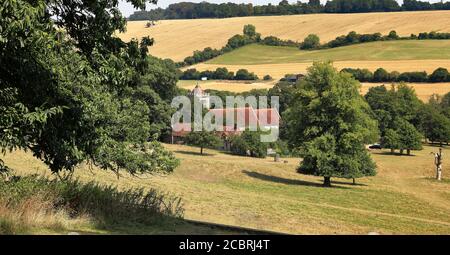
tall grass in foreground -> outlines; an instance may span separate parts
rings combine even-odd
[[[153,190],[146,192],[142,189],[119,190],[114,186],[100,185],[94,182],[82,183],[77,180],[61,181],[49,179],[33,175],[24,177],[14,176],[8,180],[0,179],[0,234],[7,234],[28,233],[37,230],[43,230],[59,232],[74,229],[87,228],[106,229],[116,225],[148,225],[159,224],[170,218],[181,218],[183,214],[181,200]]]

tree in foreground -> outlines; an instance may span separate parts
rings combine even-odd
[[[340,73],[329,63],[315,63],[308,70],[306,78],[299,84],[292,104],[285,114],[285,118],[289,140],[292,146],[300,150],[303,160],[298,169],[298,173],[320,176],[324,176],[324,186],[331,186],[331,177],[350,178],[357,178],[365,176],[372,176],[376,174],[376,167],[365,148],[365,143],[376,141],[378,136],[377,122],[368,115],[370,108],[359,93],[360,84],[347,73]]]
[[[78,164],[88,161],[103,169],[109,169],[119,175],[119,170],[125,170],[132,175],[158,171],[171,173],[178,163],[171,152],[165,150],[157,139],[170,122],[170,109],[167,103],[175,93],[176,75],[168,69],[174,67],[173,62],[148,57],[148,48],[154,41],[146,36],[139,41],[134,39],[127,43],[114,36],[115,31],[124,31],[126,24],[118,9],[118,2],[113,0],[97,1],[46,1],[4,0],[0,6],[0,91],[0,150],[27,149],[49,166],[52,172],[61,176],[70,176]],[[129,0],[134,7],[143,9],[149,1],[141,0]]]
[[[189,133],[185,138],[185,140],[186,144],[200,148],[200,154],[204,155],[203,154],[204,147],[205,148],[211,148],[219,146],[221,143],[221,139],[213,132],[203,130],[201,131],[194,131]]]

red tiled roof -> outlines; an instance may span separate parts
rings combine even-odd
[[[256,127],[257,125],[262,126],[278,126],[280,121],[280,116],[277,110],[272,108],[254,109],[251,107],[245,107],[241,108],[237,108],[231,109],[226,108],[216,109],[210,109],[209,112],[213,113],[216,117],[216,118],[222,115],[223,123],[223,131],[218,131],[219,134],[223,134],[227,135],[234,134],[238,134],[242,132],[241,128],[242,129],[248,128],[252,125]],[[191,131],[191,123],[179,123],[172,126],[172,136],[178,136],[183,137]],[[234,114],[235,126],[227,126],[226,119],[227,114]],[[241,119],[241,123],[236,122],[239,117]]]

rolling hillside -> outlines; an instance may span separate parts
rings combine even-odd
[[[173,174],[145,176],[138,178],[125,174],[118,180],[114,173],[81,165],[75,172],[75,176],[84,182],[95,180],[102,184],[116,185],[121,189],[138,188],[163,190],[184,199],[185,219],[297,234],[366,234],[373,231],[384,234],[412,234],[416,233],[429,234],[450,234],[450,194],[448,172],[444,172],[444,182],[438,182],[433,179],[434,173],[433,158],[430,154],[436,147],[425,146],[423,151],[413,151],[414,157],[390,155],[385,151],[370,152],[376,162],[378,174],[374,177],[357,179],[358,185],[351,185],[351,180],[333,178],[334,188],[325,189],[321,187],[322,178],[295,173],[299,158],[286,158],[287,163],[273,162],[273,158],[260,159],[236,156],[210,149],[206,150],[207,155],[199,155],[199,149],[181,145],[164,145],[181,160],[181,164]],[[33,174],[50,175],[48,168],[29,153],[17,151],[1,156],[17,174],[24,175]],[[212,230],[193,228],[185,224],[180,231],[177,226],[169,226],[177,233],[197,233],[210,234]],[[147,230],[142,228],[139,233],[168,233],[167,229]],[[450,169],[450,160],[444,162],[444,169]],[[449,149],[445,148],[444,153],[450,153]]]
[[[446,60],[450,62],[450,40],[408,40],[406,41],[385,41],[365,43],[348,46],[329,49],[308,51],[306,50],[300,50],[294,47],[284,47],[270,46],[254,44],[245,46],[206,62],[208,64],[231,65],[247,65],[270,64],[297,63],[332,60],[336,62],[345,61],[386,61],[409,60]]]
[[[378,42],[367,43],[335,48],[331,49],[311,51],[302,51],[292,47],[281,47],[258,45],[249,45],[218,57],[207,62],[198,64],[193,67],[199,70],[213,70],[218,67],[226,67],[230,70],[235,71],[241,68],[245,68],[261,76],[268,74],[275,78],[280,78],[289,73],[304,73],[313,61],[333,61],[335,66],[340,69],[347,67],[358,68],[366,68],[373,71],[382,66],[389,71],[397,71],[401,72],[410,71],[426,71],[430,73],[439,67],[444,67],[450,69],[450,40],[424,40],[422,41],[400,41]]]
[[[263,36],[273,35],[283,39],[288,39],[301,41],[309,34],[314,33],[320,36],[322,42],[326,42],[340,35],[346,34],[351,31],[355,31],[359,33],[372,33],[379,32],[385,34],[392,30],[396,30],[399,35],[406,36],[414,33],[434,31],[441,32],[450,32],[450,11],[429,11],[427,12],[404,12],[382,13],[338,14],[321,14],[280,16],[250,17],[219,19],[164,20],[158,22],[156,26],[149,28],[145,27],[146,21],[128,22],[127,33],[117,35],[126,41],[132,38],[140,38],[147,35],[155,38],[155,44],[150,50],[153,55],[164,58],[170,58],[176,61],[180,61],[185,57],[191,55],[194,50],[200,50],[206,47],[220,48],[225,45],[227,40],[235,34],[242,33],[242,29],[245,24],[253,24]]]

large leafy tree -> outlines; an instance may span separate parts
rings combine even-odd
[[[445,115],[440,112],[441,108],[436,108],[439,107],[439,102],[433,103],[433,100],[430,100],[429,104],[423,106],[419,113],[421,126],[421,130],[426,138],[430,141],[439,143],[441,145],[450,141],[450,120]]]
[[[164,92],[173,90],[174,85],[171,81],[164,83],[150,76],[165,77],[154,71],[156,64],[147,58],[148,48],[153,41],[147,38],[126,43],[113,36],[115,30],[125,30],[125,21],[116,7],[118,2],[114,0],[92,1],[38,0],[34,1],[18,0],[5,0],[0,6],[0,95],[9,100],[0,100],[0,145],[3,150],[19,148],[28,149],[47,164],[54,173],[60,173],[64,170],[72,172],[77,164],[87,160],[105,169],[110,169],[119,174],[119,169],[125,169],[132,174],[137,174],[156,171],[171,172],[177,164],[177,160],[155,140],[163,128],[161,124],[170,117],[168,108],[154,106],[169,99],[170,94],[159,94],[153,90],[164,84],[168,85]],[[134,7],[144,7],[146,1],[132,0]]]
[[[377,123],[369,115],[370,108],[359,93],[360,84],[347,73],[340,73],[329,63],[315,63],[308,70],[306,78],[299,84],[292,104],[286,112],[285,119],[288,131],[289,141],[291,145],[300,149],[303,159],[298,169],[300,173],[320,176],[324,176],[324,186],[331,186],[331,177],[354,178],[376,175],[376,166],[365,149],[364,144],[376,140],[378,135]]]

